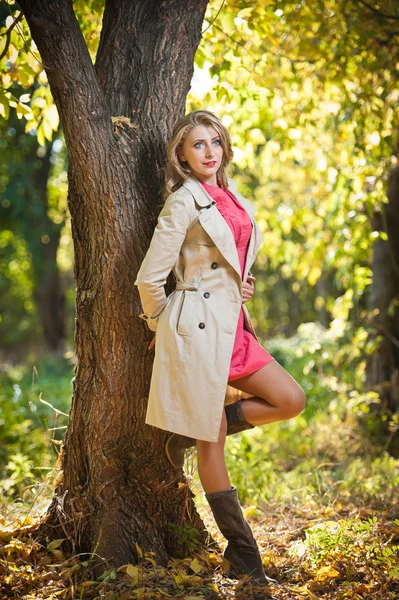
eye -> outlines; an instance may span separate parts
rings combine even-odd
[[[214,143],[217,143],[219,146],[221,142],[220,138],[219,140],[218,138],[217,141],[216,139]]]
[[[194,147],[198,147],[199,144],[202,144],[202,142],[198,142],[194,144]]]

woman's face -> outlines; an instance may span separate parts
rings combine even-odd
[[[190,130],[183,144],[178,152],[180,159],[188,163],[192,172],[199,180],[212,185],[217,185],[216,174],[221,164],[223,156],[223,148],[221,144],[220,136],[213,126],[199,125]]]

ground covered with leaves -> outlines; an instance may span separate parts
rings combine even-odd
[[[0,531],[0,599],[13,598],[23,600],[52,599],[151,600],[169,598],[183,600],[229,598],[244,600],[273,597],[282,600],[297,598],[387,600],[399,598],[399,507],[375,503],[372,507],[356,506],[350,502],[323,507],[309,505],[289,509],[278,504],[259,504],[244,506],[244,513],[251,524],[262,554],[265,571],[272,581],[267,589],[254,585],[248,578],[237,582],[224,577],[221,571],[221,552],[214,549],[199,552],[194,558],[170,560],[167,568],[157,565],[155,555],[139,552],[140,564],[127,564],[115,570],[104,564],[103,575],[93,578],[93,569],[101,558],[68,555],[63,549],[64,540],[54,540],[45,547],[37,542],[31,532],[34,521],[29,517],[6,523],[3,518]],[[207,506],[200,503],[198,507],[207,528],[223,550],[226,542],[220,533]]]
[[[252,599],[388,600],[399,599],[399,461],[388,452],[387,428],[375,409],[378,399],[375,392],[361,392],[361,380],[364,369],[341,369],[339,365],[348,363],[353,347],[352,339],[338,354],[332,341],[324,339],[319,329],[309,324],[301,327],[297,338],[275,341],[271,351],[306,390],[307,406],[304,413],[292,420],[255,428],[227,438],[225,452],[230,481],[237,488],[241,504],[259,545],[266,573],[271,582],[267,589],[256,586],[249,580],[228,580],[221,572],[222,554],[226,541],[219,531],[205,499],[198,473],[195,451],[186,457],[185,472],[205,526],[219,546],[195,551],[192,556],[160,566],[155,554],[144,553],[138,547],[139,563],[113,569],[97,555],[69,555],[65,539],[53,540],[42,546],[31,532],[51,499],[57,453],[67,422],[71,369],[51,364],[41,371],[40,390],[27,384],[27,369],[18,367],[4,375],[0,392],[3,420],[0,424],[0,527],[0,599],[45,600],[148,600],[168,598],[183,600],[227,598]],[[195,549],[197,531],[187,528],[182,533]],[[392,419],[389,429],[394,435],[396,425]]]

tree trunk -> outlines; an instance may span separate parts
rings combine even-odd
[[[64,131],[69,154],[69,204],[75,253],[76,303],[76,325],[75,334],[77,361],[70,418],[62,453],[62,479],[58,483],[47,521],[51,526],[60,525],[71,540],[74,552],[95,552],[114,566],[137,561],[136,542],[144,552],[154,551],[158,562],[166,564],[169,555],[180,556],[189,551],[178,544],[169,522],[181,526],[186,522],[204,530],[182,471],[171,468],[163,451],[166,432],[144,424],[154,350],[147,349],[152,334],[138,317],[141,307],[134,280],[149,243],[161,204],[162,169],[166,158],[166,144],[175,120],[183,114],[192,76],[194,55],[199,42],[206,0],[139,0],[113,0],[106,3],[99,49],[94,68],[73,11],[71,0],[20,0],[21,5],[42,58]],[[110,116],[127,116],[134,122],[113,128]]]
[[[399,166],[390,171],[387,194],[388,203],[384,205],[382,212],[374,212],[372,224],[375,231],[385,231],[388,236],[388,240],[377,239],[374,244],[372,262],[373,279],[369,303],[369,310],[373,312],[372,324],[375,329],[375,333],[372,337],[380,336],[381,341],[377,349],[371,356],[367,366],[367,384],[369,388],[377,391],[381,399],[381,404],[378,408],[379,413],[386,416],[390,419],[399,412]],[[389,439],[388,444],[389,450],[394,456],[399,456],[399,439],[396,427],[388,431]]]

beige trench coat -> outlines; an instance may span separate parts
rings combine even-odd
[[[242,282],[246,280],[262,241],[262,234],[254,218],[254,205],[238,193],[234,180],[228,179],[229,189],[246,210],[252,222],[252,234],[249,242],[243,280],[235,241],[230,228],[217,208],[215,202],[195,177],[192,177],[177,190],[168,196],[160,213],[149,248],[138,272],[136,280],[144,313],[138,315],[145,320],[150,330],[156,331],[155,352],[146,417],[147,424],[172,432],[211,442],[217,442],[225,403],[238,399],[236,390],[228,385],[228,375],[240,310],[243,306],[245,327],[256,337],[247,308],[242,302]],[[177,288],[167,297],[164,287],[168,275],[173,268]],[[243,398],[249,395],[238,392]]]

